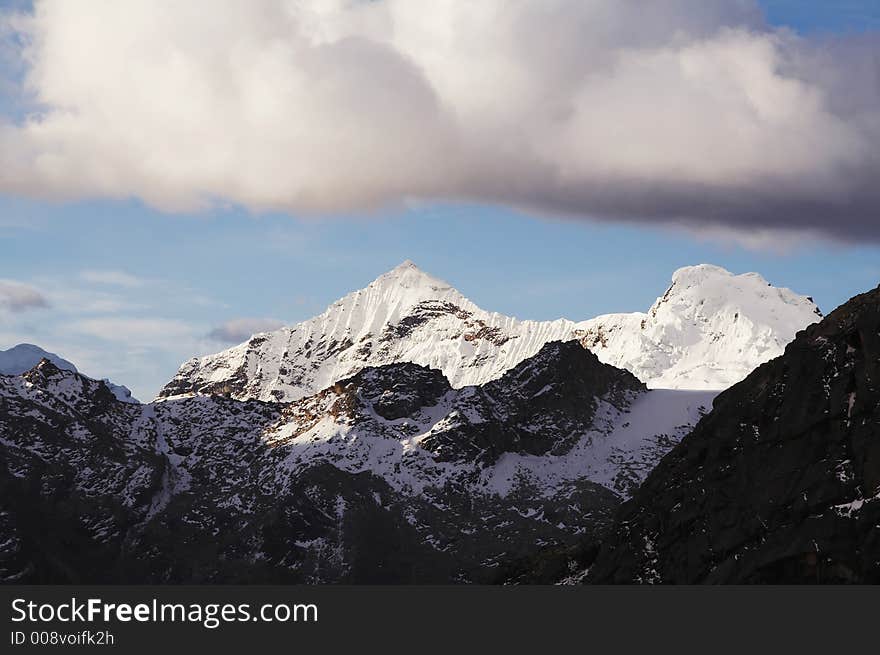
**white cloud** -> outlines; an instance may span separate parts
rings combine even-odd
[[[273,331],[283,326],[283,322],[274,319],[262,318],[238,318],[227,321],[211,330],[209,334],[207,335],[209,339],[226,343],[240,343],[246,340],[254,334]]]
[[[22,343],[34,343],[71,361],[85,374],[98,378],[109,377],[115,382],[129,386],[137,398],[151,398],[170,378],[181,362],[192,356],[217,350],[217,342],[206,338],[207,325],[197,320],[191,322],[183,317],[192,315],[192,304],[210,301],[200,297],[191,289],[157,278],[133,278],[106,274],[114,271],[99,271],[100,275],[45,276],[31,280],[30,284],[0,279],[0,350]],[[24,308],[45,306],[41,313],[23,311]],[[144,285],[131,292],[134,281],[142,281]],[[18,311],[8,311],[10,302]]]
[[[78,284],[75,275],[68,278],[47,276],[37,280],[44,288],[49,289],[47,293],[51,306],[63,314],[75,316],[126,312],[131,313],[147,310],[148,306],[143,303],[143,298],[136,297],[116,290],[95,289],[87,285]]]
[[[27,88],[43,108],[21,124],[0,126],[0,189],[33,195],[137,197],[165,210],[189,210],[232,201],[254,209],[320,212],[363,210],[413,199],[464,199],[609,219],[652,220],[737,229],[804,228],[848,238],[877,236],[880,123],[877,40],[874,36],[818,43],[767,27],[752,0],[443,0],[187,1],[38,1],[33,15],[8,22],[30,45],[20,56],[28,63]]]
[[[182,321],[171,319],[149,318],[113,317],[101,317],[73,321],[69,326],[70,330],[105,340],[123,342],[142,347],[154,346],[158,344],[168,346],[181,339],[192,339],[196,336],[192,326]]]
[[[24,283],[12,280],[0,279],[0,308],[4,308],[13,312],[21,312],[34,309],[46,308],[49,306],[49,302],[43,293],[34,287]]]
[[[80,276],[84,281],[96,284],[100,284],[128,288],[137,288],[145,285],[147,281],[122,271],[108,270],[87,270],[81,272]]]

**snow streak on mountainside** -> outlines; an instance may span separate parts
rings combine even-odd
[[[226,395],[234,398],[288,401],[307,396],[366,367],[406,361],[441,370],[454,387],[480,384],[496,379],[551,341],[577,338],[603,361],[629,370],[652,388],[720,390],[741,379],[754,367],[779,354],[796,333],[821,315],[811,300],[784,289],[773,288],[757,274],[735,276],[718,267],[704,265],[680,269],[674,276],[672,285],[647,313],[609,315],[578,323],[563,319],[548,322],[524,321],[480,309],[448,284],[428,275],[407,261],[364,288],[344,297],[315,318],[277,331],[255,335],[243,344],[216,354],[187,361],[159,395],[163,398],[197,395]]]
[[[19,375],[31,369],[39,363],[42,359],[46,359],[61,370],[77,372],[77,366],[54,353],[48,352],[33,344],[19,344],[7,350],[0,350],[0,375]],[[133,398],[130,391],[127,387],[112,383],[107,379],[102,380],[119,401],[133,403],[138,403],[137,399]]]

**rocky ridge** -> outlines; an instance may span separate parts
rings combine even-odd
[[[0,576],[8,582],[491,582],[499,579],[508,561],[527,558],[543,548],[567,546],[599,533],[620,501],[647,472],[644,454],[678,438],[687,426],[654,426],[640,441],[631,441],[631,420],[651,391],[629,373],[606,365],[575,342],[554,343],[487,385],[454,389],[439,371],[406,362],[366,369],[311,396],[287,403],[199,396],[139,405],[119,402],[104,384],[43,361],[21,376],[0,376],[0,508],[0,522],[8,538],[0,549]],[[693,406],[694,420],[705,409]]]
[[[0,375],[17,375],[22,374],[36,366],[42,359],[47,359],[60,369],[77,372],[76,366],[71,362],[32,344],[19,344],[7,350],[0,350]],[[131,392],[127,387],[116,384],[105,378],[103,382],[115,397],[122,402],[139,403],[137,399],[133,397]]]

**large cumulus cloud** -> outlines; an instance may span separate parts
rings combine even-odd
[[[16,43],[26,71],[24,90],[39,108],[26,118],[0,126],[0,190],[34,195],[136,197],[165,210],[192,210],[230,201],[256,210],[277,209],[302,213],[365,211],[417,198],[490,202],[593,219],[667,222],[705,230],[802,230],[843,239],[880,239],[880,41],[876,35],[813,39],[768,27],[752,0],[431,0],[314,0],[69,1],[45,0],[28,15],[7,16],[6,35]]]

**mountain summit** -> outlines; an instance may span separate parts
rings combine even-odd
[[[789,290],[774,288],[755,272],[736,276],[717,266],[704,265],[682,268],[674,273],[671,286],[646,313],[612,314],[577,323],[569,320],[541,321],[522,320],[483,310],[445,282],[426,273],[407,260],[369,284],[333,303],[320,315],[296,325],[253,336],[246,342],[217,354],[188,360],[160,393],[160,398],[200,395],[223,395],[238,399],[291,401],[311,394],[368,367],[408,361],[440,370],[455,388],[481,384],[498,378],[550,342],[577,339],[605,362],[630,371],[651,388],[721,390],[738,381],[758,365],[778,355],[798,331],[822,316],[812,301]]]
[[[589,581],[600,583],[630,583],[642,581],[679,584],[830,583],[880,583],[880,378],[880,287],[847,301],[825,319],[799,333],[782,356],[757,368],[743,381],[716,397],[713,411],[660,462],[629,504],[622,508],[611,531],[603,537],[598,556],[589,570]]]
[[[411,290],[418,299],[424,299],[426,294],[436,298],[441,297],[447,292],[451,291],[456,295],[461,296],[448,283],[432,276],[421,269],[412,260],[406,260],[386,273],[381,275],[368,286],[372,288],[389,289],[393,291]]]
[[[201,394],[226,395],[234,398],[284,401],[300,399],[368,367],[401,362],[411,362],[441,370],[454,387],[478,384],[500,377],[507,370],[536,353],[549,341],[572,339],[574,322],[563,320],[548,322],[525,321],[484,311],[446,283],[425,273],[411,262],[406,261],[369,284],[333,303],[321,314],[300,324],[252,337],[247,342],[217,354],[187,361],[160,394],[161,398]]]
[[[616,314],[601,316],[581,324],[583,345],[595,351],[602,361],[629,370],[654,388],[699,389],[724,389],[744,378],[758,365],[780,355],[798,331],[823,317],[811,298],[796,294],[789,289],[773,287],[758,273],[735,275],[720,267],[704,264],[681,268],[673,273],[671,285],[646,313]]]
[[[39,364],[42,360],[46,360],[60,370],[65,371],[78,372],[74,364],[54,353],[49,352],[33,344],[21,343],[7,350],[0,350],[0,375],[20,375],[32,369]],[[133,398],[131,392],[127,387],[115,384],[106,378],[102,380],[114,396],[122,402],[139,403],[137,399]]]

